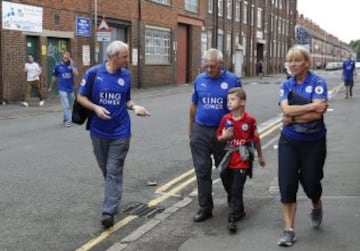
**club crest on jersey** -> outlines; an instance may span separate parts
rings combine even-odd
[[[83,78],[80,83],[81,86],[84,86],[86,82],[85,78],[84,80]]]
[[[318,94],[323,94],[324,92],[324,88],[321,86],[317,86],[315,89],[315,93]]]
[[[249,129],[249,125],[245,123],[245,124],[242,125],[241,128],[243,131],[248,131]]]
[[[124,86],[125,82],[124,79],[120,78],[118,79],[118,83],[120,86]]]
[[[284,95],[284,89],[280,89],[280,97],[283,97]]]
[[[305,88],[305,92],[308,93],[312,93],[313,88],[311,87],[313,86],[308,86]]]
[[[228,89],[228,83],[224,82],[222,82],[221,85],[220,85],[222,89]]]

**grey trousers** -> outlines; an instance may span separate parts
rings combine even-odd
[[[215,162],[215,166],[218,166],[224,153],[224,148],[225,144],[218,142],[216,138],[216,133],[217,127],[205,127],[194,123],[192,127],[192,132],[190,140],[190,144],[193,162],[195,170],[197,181],[198,195],[198,199],[200,208],[206,211],[210,211],[213,209],[212,188],[212,162],[211,155],[213,155]]]
[[[130,142],[130,138],[112,139],[105,139],[101,138],[91,135],[92,145],[93,143],[93,149],[98,165],[102,172],[104,179],[104,200],[102,209],[102,213],[115,214],[120,203],[122,198],[123,184],[123,171],[125,159],[129,149]]]

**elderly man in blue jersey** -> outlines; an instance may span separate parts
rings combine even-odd
[[[131,79],[130,72],[125,68],[129,59],[129,52],[128,45],[121,41],[113,41],[107,47],[106,52],[108,59],[105,63],[90,68],[84,75],[79,88],[77,98],[82,105],[93,112],[90,121],[89,127],[91,140],[93,145],[93,149],[99,168],[101,169],[104,180],[105,196],[102,208],[102,218],[101,223],[105,229],[113,226],[114,222],[114,216],[122,199],[123,183],[123,172],[124,162],[129,148],[131,132],[129,110],[134,110],[135,114],[139,116],[147,116],[151,114],[143,107],[135,104],[131,99]]]
[[[66,51],[62,53],[62,58],[61,62],[57,63],[53,71],[52,76],[51,82],[48,90],[50,93],[52,89],[57,80],[58,86],[60,101],[63,108],[63,114],[64,112],[63,121],[65,126],[69,128],[72,124],[72,107],[75,99],[74,90],[74,77],[78,76],[78,72],[76,66],[74,62],[70,57],[70,53]]]
[[[326,157],[326,136],[327,130],[325,125],[323,116],[328,106],[327,100],[328,90],[324,79],[310,71],[311,67],[311,57],[309,52],[304,46],[296,45],[288,50],[287,59],[293,76],[282,83],[280,90],[279,104],[283,115],[283,126],[279,140],[278,155],[278,178],[281,200],[283,207],[284,230],[278,243],[281,246],[291,246],[296,241],[294,227],[297,204],[296,202],[299,183],[301,184],[306,195],[311,200],[312,208],[310,215],[313,228],[318,228],[322,222],[323,208],[321,199],[322,191],[321,181],[323,177],[323,168]]]
[[[197,180],[198,196],[198,200],[200,208],[193,217],[194,222],[200,222],[212,217],[213,204],[212,193],[212,155],[215,162],[215,166],[219,166],[218,165],[224,152],[224,144],[217,141],[216,132],[222,117],[229,112],[227,105],[227,94],[230,89],[234,87],[241,87],[240,79],[234,74],[223,68],[223,56],[222,52],[216,49],[209,49],[204,56],[204,66],[205,71],[197,76],[194,82],[193,92],[189,112],[189,131],[191,152]]]
[[[346,91],[345,98],[347,99],[353,95],[352,91],[354,82],[354,74],[356,74],[355,65],[355,61],[351,59],[351,55],[349,52],[348,59],[344,60],[342,70],[343,79],[345,87],[345,93]]]

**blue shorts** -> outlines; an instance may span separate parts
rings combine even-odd
[[[344,81],[344,85],[347,86],[353,86],[354,81],[352,80],[354,79],[345,79]]]
[[[322,192],[321,180],[323,177],[323,168],[326,157],[326,137],[315,141],[296,141],[282,134],[279,140],[278,157],[279,163],[278,176],[281,199],[281,203],[295,203],[299,182],[300,182],[306,195],[315,203],[320,199]]]

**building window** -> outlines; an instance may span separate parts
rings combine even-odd
[[[155,2],[166,5],[170,5],[170,0],[151,0],[149,1]]]
[[[166,29],[154,27],[146,27],[145,34],[145,64],[170,64],[170,57],[171,33],[170,29]]]
[[[257,28],[261,29],[262,27],[262,9],[260,8],[258,8],[257,17]]]
[[[243,23],[246,24],[247,22],[247,16],[248,2],[244,2],[243,11]]]
[[[239,22],[240,20],[240,10],[241,0],[236,0],[236,4],[235,9],[236,7],[235,12],[235,20]]]
[[[213,0],[208,0],[208,13],[213,13]]]
[[[231,49],[232,35],[231,33],[227,33],[226,42],[226,54],[229,58],[231,55]]]
[[[223,52],[224,48],[224,31],[221,29],[218,30],[217,43],[217,49]]]
[[[196,13],[198,12],[198,0],[185,0],[185,10]]]
[[[232,0],[227,0],[227,19],[231,20],[232,18]]]
[[[254,21],[255,15],[254,11],[255,13],[255,7],[253,4],[251,7],[251,14],[250,12],[251,16],[251,26],[254,26]]]
[[[218,16],[223,16],[223,0],[218,0]]]

